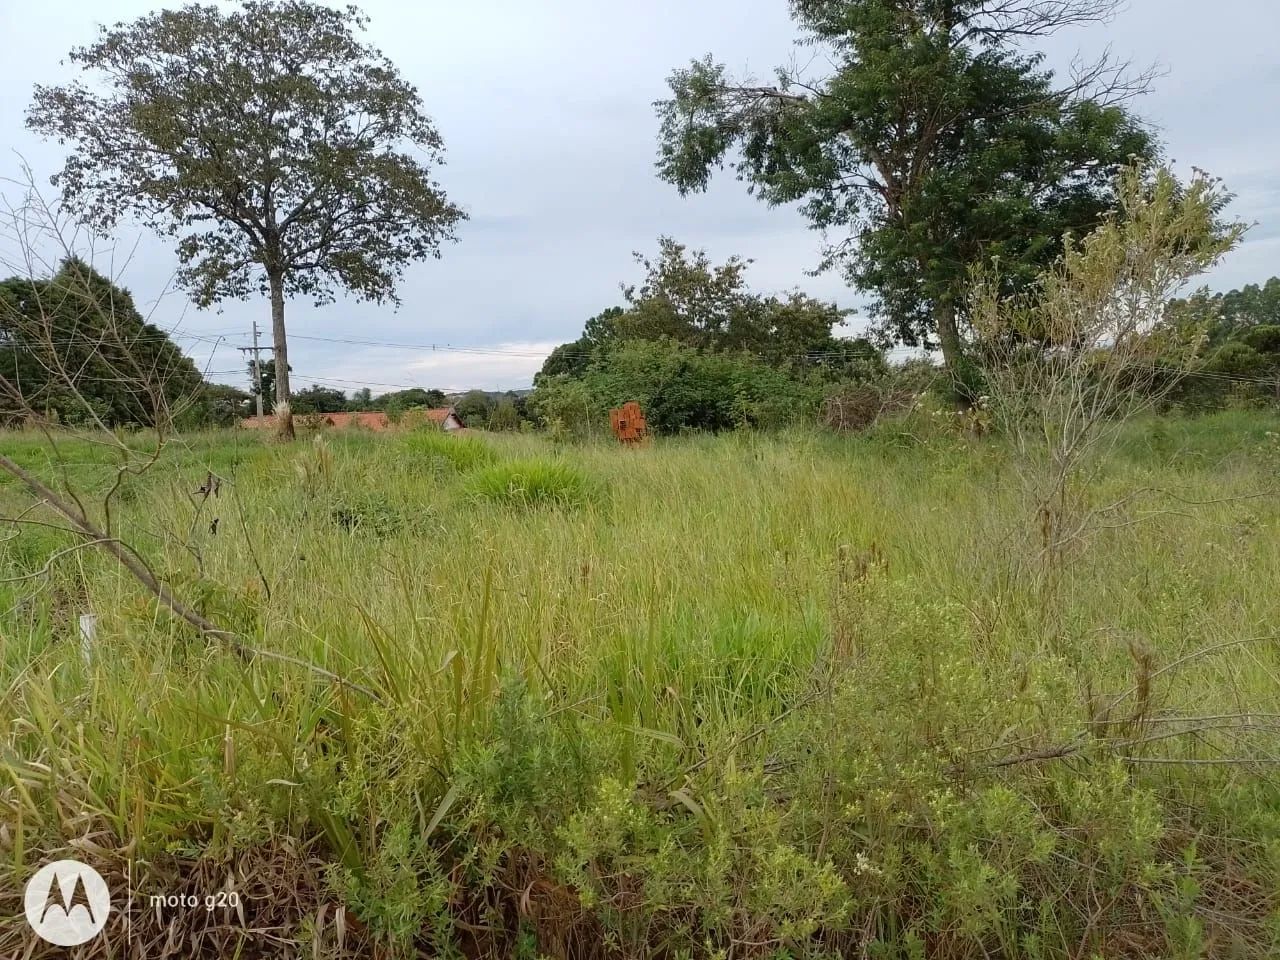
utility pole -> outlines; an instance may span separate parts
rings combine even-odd
[[[259,347],[259,338],[258,325],[255,319],[252,325],[253,347],[238,347],[242,352],[252,352],[253,357],[252,362],[255,387],[256,413],[259,428],[264,426],[264,420],[262,390],[262,369],[259,354],[262,349],[270,350],[270,347]]]
[[[252,324],[253,350],[253,370],[255,385],[256,411],[258,422],[260,428],[264,426],[261,368],[259,357],[258,325],[255,319]]]

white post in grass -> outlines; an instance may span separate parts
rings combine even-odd
[[[96,625],[97,619],[96,614],[90,613],[80,614],[79,622],[82,657],[86,665],[90,665],[92,658],[92,649],[96,639]]]

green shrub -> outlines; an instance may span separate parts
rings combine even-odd
[[[1240,333],[1236,339],[1261,354],[1280,359],[1280,324],[1259,324]]]
[[[529,401],[530,410],[554,440],[584,439],[594,434],[603,436],[609,433],[608,406],[595,397],[585,381],[561,374],[542,378]]]
[[[568,506],[581,506],[598,498],[602,491],[599,484],[567,463],[556,460],[529,460],[492,465],[474,474],[465,487],[470,498],[515,505],[554,504]]]
[[[388,501],[376,495],[352,492],[338,498],[333,504],[328,515],[335,525],[350,533],[360,533],[382,538],[393,536],[403,531],[420,532],[432,518],[430,512],[421,508]]]
[[[692,430],[719,431],[742,427],[778,429],[797,422],[811,421],[822,402],[823,384],[817,372],[798,372],[745,354],[701,351],[672,339],[624,341],[597,355],[581,380],[564,375],[542,379],[530,400],[530,407],[555,431],[578,435],[607,430],[607,411],[633,400],[642,406],[649,428],[660,435]]]
[[[487,428],[492,431],[513,431],[519,428],[521,420],[516,404],[510,398],[504,398],[495,405],[489,415],[488,419]]]

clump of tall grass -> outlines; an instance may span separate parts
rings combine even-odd
[[[429,462],[456,472],[463,473],[494,463],[498,457],[491,446],[476,437],[452,435],[432,426],[412,431],[404,436],[400,442],[403,448],[412,458]]]
[[[599,499],[603,493],[602,485],[582,471],[561,460],[533,459],[494,464],[473,474],[465,485],[466,494],[472,499],[516,506],[547,504],[563,506],[582,506]]]
[[[404,531],[421,532],[430,525],[435,513],[427,506],[395,502],[379,496],[356,492],[336,498],[330,509],[330,518],[336,526],[347,532],[365,534],[380,538],[390,537]]]

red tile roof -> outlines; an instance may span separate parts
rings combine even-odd
[[[294,417],[296,425],[303,426],[318,419],[322,425],[343,428],[356,426],[377,432],[388,429],[390,425],[386,412],[336,412],[323,414],[310,414],[296,413]],[[453,408],[431,408],[419,412],[435,423],[444,424]],[[263,417],[262,428],[267,429],[276,429],[276,419],[273,414]],[[259,428],[259,419],[255,416],[241,420],[241,426],[247,428]]]
[[[384,430],[390,425],[384,412],[335,412],[325,414],[295,413],[294,418],[296,424],[300,426],[317,420],[324,425],[339,427],[358,426],[376,431]],[[259,426],[259,419],[255,416],[243,419],[240,425],[247,428],[255,428]],[[264,428],[272,429],[276,428],[276,416],[268,415],[263,418],[262,424]]]

